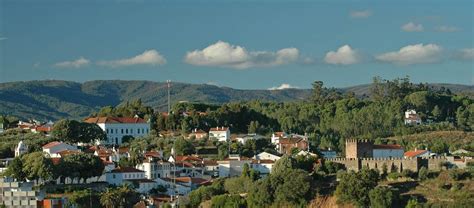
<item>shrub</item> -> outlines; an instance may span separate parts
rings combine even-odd
[[[211,207],[214,208],[232,207],[233,208],[243,208],[247,206],[246,202],[243,198],[238,195],[218,195],[211,198]]]
[[[373,189],[369,192],[370,204],[372,208],[380,208],[393,207],[394,202],[398,200],[398,195],[397,193],[393,191],[388,187],[387,187],[380,186]]]
[[[392,180],[397,180],[400,176],[400,174],[396,172],[392,172],[388,174],[387,178],[391,179]]]
[[[428,171],[426,167],[421,167],[418,173],[418,179],[422,181],[422,180],[426,180],[428,177]]]

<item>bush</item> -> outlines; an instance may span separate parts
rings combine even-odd
[[[392,172],[388,174],[387,177],[389,179],[393,180],[397,180],[400,176],[400,174],[396,172]]]
[[[406,169],[402,171],[401,176],[404,177],[411,178],[415,178],[415,173],[412,171],[408,169]]]
[[[397,193],[393,191],[388,187],[379,186],[371,190],[369,193],[370,202],[371,208],[380,208],[393,207],[394,202],[398,200],[398,195]]]
[[[238,208],[243,208],[247,206],[245,199],[244,199],[238,195],[218,195],[211,198],[211,207],[214,208],[223,208],[227,207]]]
[[[421,167],[418,173],[418,179],[422,181],[427,179],[428,177],[428,171],[426,167]]]
[[[419,202],[418,201],[417,199],[413,198],[411,199],[410,199],[405,207],[406,208],[423,208],[423,204]]]
[[[470,178],[470,173],[463,170],[459,170],[456,169],[449,171],[449,174],[450,178],[456,181],[461,180],[463,180],[467,178]]]

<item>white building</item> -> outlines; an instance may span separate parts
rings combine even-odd
[[[107,144],[122,144],[122,138],[125,136],[131,136],[136,137],[148,135],[150,131],[150,124],[143,119],[136,116],[137,117],[97,117],[87,118],[84,122],[91,123],[95,123],[106,133],[107,137],[107,141],[101,141]]]
[[[228,127],[218,127],[214,128],[211,128],[209,132],[209,138],[212,139],[217,139],[218,141],[225,142],[229,141],[230,137],[230,131]]]
[[[373,158],[403,158],[404,156],[404,150],[402,146],[393,144],[383,144],[379,145],[373,145]]]
[[[252,140],[264,139],[264,137],[260,135],[254,134],[245,134],[243,135],[238,135],[235,139],[242,144],[245,144],[247,141]]]
[[[53,141],[43,146],[43,152],[48,153],[48,155],[52,158],[57,158],[61,157],[60,152],[68,150],[73,151],[79,151],[77,147],[66,143],[55,141]]]
[[[120,167],[105,173],[106,182],[113,185],[118,185],[118,186],[123,184],[125,180],[127,180],[146,179],[145,177],[145,173],[144,171],[129,167]]]
[[[135,167],[139,170],[140,170],[144,171],[145,175],[146,178],[149,179],[154,180],[158,178],[166,178],[171,177],[171,163],[162,159],[163,158],[153,157],[146,157],[141,164],[139,164]]]
[[[28,148],[26,144],[21,140],[18,144],[16,148],[15,149],[15,157],[21,156],[23,154],[28,153]]]
[[[263,176],[270,174],[275,163],[275,161],[271,160],[253,160],[250,166],[250,168],[251,168],[257,171]]]
[[[415,110],[411,109],[409,111],[408,109],[405,113],[404,121],[405,125],[417,125],[422,123],[421,119]]]
[[[219,173],[219,177],[228,177],[239,176],[241,175],[244,164],[248,164],[250,168],[250,166],[252,162],[252,160],[248,158],[240,157],[230,157],[224,160],[217,161]]]
[[[280,159],[282,157],[265,152],[263,152],[254,156],[254,159],[259,160],[269,160],[276,161]]]

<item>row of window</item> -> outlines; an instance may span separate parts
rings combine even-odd
[[[137,130],[137,134],[146,134],[144,133],[148,134],[149,133],[149,129],[147,128],[137,128],[139,129],[135,129]],[[131,135],[132,134],[134,133],[134,129],[130,129],[126,128],[128,129],[120,129],[121,135],[122,134],[129,134],[129,131]],[[106,133],[108,134],[110,134],[108,133],[113,134],[113,133],[118,134],[119,130],[119,129],[106,129]]]

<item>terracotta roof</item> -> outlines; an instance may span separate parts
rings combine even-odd
[[[84,122],[91,123],[147,123],[144,119],[136,117],[92,117],[84,120]]]
[[[230,128],[226,127],[217,127],[215,128],[211,128],[210,131],[226,131]]]
[[[160,153],[155,151],[147,151],[149,152],[145,152],[144,155],[146,157],[157,157],[157,158],[161,157]]]
[[[193,184],[202,184],[208,182],[209,180],[201,178],[184,177],[179,177],[175,178],[176,182],[183,183],[187,183],[191,182]],[[171,180],[172,181],[173,181],[172,177]]]
[[[202,160],[201,158],[193,156],[176,156],[176,161],[190,161],[201,162]]]
[[[418,150],[414,151],[408,151],[404,153],[404,156],[407,157],[415,157],[421,154],[423,154],[427,152],[427,150]]]
[[[129,148],[127,147],[119,147],[118,150],[119,153],[128,153],[129,152]]]
[[[381,144],[379,145],[373,145],[373,149],[403,149],[403,147],[399,145],[395,144]]]
[[[218,161],[212,160],[203,160],[205,166],[217,166],[218,165],[217,162]]]
[[[293,144],[298,143],[305,140],[302,139],[304,138],[283,138],[285,139],[280,139],[279,142],[281,144]]]
[[[49,132],[53,129],[52,128],[51,126],[38,126],[37,128],[36,126],[36,131],[45,132]]]
[[[123,173],[138,172],[144,172],[144,171],[136,169],[137,168],[127,167],[120,167],[118,168],[117,168],[111,171],[113,173]]]
[[[51,142],[45,145],[43,145],[43,148],[51,148],[58,145],[62,144],[62,142],[54,141],[52,142]]]
[[[273,164],[276,162],[272,160],[253,160],[252,163],[255,164]]]
[[[80,150],[62,150],[64,151],[56,152],[62,157],[63,157],[67,155],[74,154],[76,154],[80,153]]]

